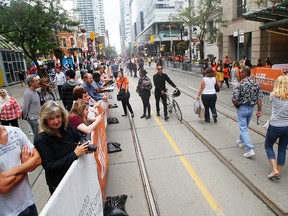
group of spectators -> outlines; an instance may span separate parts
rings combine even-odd
[[[1,204],[0,215],[38,215],[35,203],[27,177],[27,173],[35,169],[41,163],[45,171],[46,180],[50,193],[53,193],[69,168],[72,163],[84,154],[89,153],[88,147],[90,142],[92,132],[103,119],[108,110],[108,98],[103,85],[107,80],[104,76],[101,66],[99,66],[96,71],[89,71],[84,74],[82,83],[75,80],[75,71],[71,70],[66,71],[65,80],[59,90],[62,99],[63,105],[55,100],[55,97],[52,92],[49,77],[40,77],[36,75],[31,75],[27,76],[25,81],[28,86],[24,93],[23,107],[21,109],[15,98],[9,96],[5,89],[0,89],[0,93],[2,100],[0,107],[1,111],[0,116],[2,126],[0,126],[0,200]],[[26,119],[30,126],[34,135],[34,146],[29,140],[25,134],[19,129],[18,118]],[[97,91],[94,86],[99,89]]]

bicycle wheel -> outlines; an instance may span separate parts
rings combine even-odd
[[[173,102],[172,108],[174,113],[179,121],[182,121],[182,113],[180,108],[178,104],[174,99]]]
[[[167,103],[167,109],[170,114],[172,114],[172,110],[170,98],[167,96],[166,105]]]

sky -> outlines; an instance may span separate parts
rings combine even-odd
[[[119,54],[121,50],[119,29],[120,17],[120,11],[119,0],[103,0],[104,5],[104,9],[105,27],[107,31],[108,29],[110,46],[114,46]],[[62,0],[62,4],[66,10],[69,10],[73,8],[73,1],[69,0]]]
[[[120,35],[119,31],[120,15],[120,11],[119,0],[103,0],[104,4],[104,12],[106,29],[108,29],[109,33],[110,45],[116,47],[117,52],[120,53],[121,49],[120,44]]]

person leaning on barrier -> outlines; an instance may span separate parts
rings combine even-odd
[[[254,109],[254,105],[258,104],[257,105],[257,112],[256,114],[257,118],[260,118],[262,114],[261,112],[262,106],[262,101],[261,99],[263,96],[262,92],[258,83],[256,83],[250,75],[250,68],[246,66],[242,66],[240,70],[239,76],[241,81],[238,86],[233,89],[232,101],[233,105],[237,108],[238,123],[240,130],[240,134],[239,139],[235,142],[240,148],[245,146],[245,150],[244,157],[250,157],[256,155],[253,149],[253,145],[251,142],[248,132],[248,128]]]
[[[73,105],[68,117],[68,121],[72,126],[74,128],[82,135],[80,136],[86,137],[86,135],[88,135],[92,133],[98,124],[102,121],[104,114],[104,112],[96,116],[96,117],[93,122],[90,122],[88,118],[89,103],[84,101],[85,100],[78,99]]]
[[[272,112],[270,120],[269,127],[266,134],[265,141],[265,148],[267,156],[272,168],[272,170],[268,177],[270,179],[274,178],[279,179],[280,177],[281,170],[285,163],[286,157],[286,150],[288,143],[288,83],[288,75],[283,75],[278,77],[275,83],[274,89],[270,95],[270,99],[272,106]],[[278,146],[278,150],[277,161],[274,153],[273,146],[278,138],[279,139]]]
[[[34,200],[28,179],[27,173],[32,171],[38,167],[41,163],[41,159],[39,154],[27,137],[19,128],[8,126],[0,126],[0,207],[0,215],[19,215],[36,216],[38,215]]]
[[[88,142],[78,145],[81,137],[78,133],[68,122],[66,111],[64,108],[55,102],[50,100],[45,103],[41,108],[40,121],[40,132],[36,138],[34,142],[35,146],[39,153],[41,157],[42,161],[42,165],[45,171],[45,175],[48,187],[51,194],[53,193],[68,170],[72,163],[80,157],[88,152]]]

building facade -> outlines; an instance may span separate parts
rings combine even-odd
[[[23,50],[7,40],[7,39],[0,35],[0,86],[8,86],[8,85],[16,82],[19,81],[19,70],[27,71],[26,70],[26,64],[25,62]]]
[[[130,40],[132,49],[137,49],[141,51],[146,55],[157,55],[166,53],[167,54],[174,54],[177,44],[181,39],[184,40],[183,35],[184,31],[182,25],[178,25],[173,23],[169,20],[169,16],[177,13],[180,8],[188,3],[183,0],[149,0],[145,1],[137,0],[130,0],[129,4],[130,18],[130,28],[131,36]],[[153,41],[150,40],[153,35]]]
[[[228,55],[231,60],[236,59],[240,60],[243,55],[247,55],[253,65],[257,65],[257,60],[260,59],[264,62],[265,57],[269,57],[273,65],[274,64],[287,63],[288,54],[286,50],[286,46],[288,43],[288,34],[284,34],[280,32],[265,30],[261,30],[261,26],[268,22],[276,22],[279,17],[275,16],[275,13],[269,14],[266,12],[275,7],[267,1],[258,6],[254,0],[236,0],[238,1],[223,0],[223,19],[228,20],[228,27],[223,29],[223,38],[219,38],[218,45],[223,47],[223,56]],[[244,18],[246,13],[248,14],[251,13],[250,19]],[[283,24],[283,28],[288,25]]]
[[[74,7],[76,10],[74,15],[80,22],[81,26],[85,29],[87,33],[91,32],[95,32],[97,36],[98,35],[101,36],[105,36],[105,28],[104,9],[103,0],[74,0]]]

